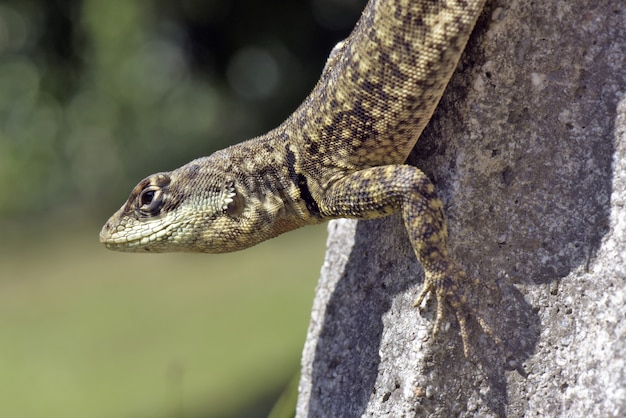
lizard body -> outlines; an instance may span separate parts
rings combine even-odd
[[[302,226],[341,217],[371,219],[401,212],[414,250],[425,271],[425,281],[416,305],[430,292],[435,292],[438,302],[435,336],[441,324],[444,302],[448,302],[457,313],[466,355],[468,347],[464,312],[468,311],[461,288],[471,282],[448,254],[447,231],[442,205],[431,182],[419,168],[403,164],[431,116],[455,68],[485,0],[370,0],[350,36],[333,50],[315,88],[294,113],[280,126],[266,134],[195,160],[175,170],[149,176],[136,186],[124,206],[110,218],[100,233],[100,241],[112,250],[154,252],[177,251],[218,253],[236,251]],[[476,315],[481,327],[491,335],[489,327]]]

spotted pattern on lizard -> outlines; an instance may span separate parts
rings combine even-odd
[[[147,177],[134,188],[127,202],[107,221],[100,234],[100,239],[110,250],[152,252],[179,251],[217,253],[240,250],[296,228],[336,218],[374,219],[400,212],[416,255],[425,270],[425,282],[415,304],[420,305],[427,294],[433,292],[439,301],[433,333],[436,337],[443,318],[443,308],[446,301],[458,315],[465,355],[469,352],[466,316],[472,312],[485,332],[493,334],[486,323],[468,306],[463,292],[478,281],[470,280],[449,254],[447,246],[447,229],[442,205],[431,182],[420,169],[405,164],[405,160],[434,111],[453,72],[483,6],[484,0],[370,0],[350,36],[333,50],[314,90],[285,122],[266,134],[195,160],[177,169]]]

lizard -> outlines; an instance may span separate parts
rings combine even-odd
[[[467,302],[464,291],[480,282],[468,276],[452,257],[448,249],[448,232],[442,203],[433,184],[419,168],[406,164],[406,159],[432,115],[458,62],[486,0],[369,0],[351,34],[333,49],[317,83],[307,98],[281,125],[265,134],[194,160],[174,170],[151,175],[138,183],[123,206],[106,222],[100,233],[100,240],[108,249],[135,252],[169,252],[173,251],[219,253],[241,250],[296,228],[337,218],[375,219],[400,212],[415,254],[424,269],[424,284],[413,305],[420,307],[426,295],[433,293],[438,301],[432,336],[436,339],[444,317],[444,304],[448,304],[457,314],[465,357],[470,356],[466,318],[470,315],[476,318],[484,332],[493,337],[492,330]]]

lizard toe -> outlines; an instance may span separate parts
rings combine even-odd
[[[468,278],[464,271],[452,263],[447,263],[446,269],[437,271],[427,271],[423,287],[414,303],[414,307],[420,307],[427,294],[434,293],[437,300],[437,309],[435,322],[432,334],[435,341],[441,328],[445,317],[444,308],[447,303],[452,308],[459,324],[459,330],[463,345],[464,357],[469,358],[471,352],[470,348],[467,318],[471,316],[476,319],[483,332],[489,336],[499,346],[502,341],[496,336],[491,328],[477,310],[473,308],[467,299],[466,294],[472,288],[480,285],[480,280],[473,278]],[[487,286],[490,290],[492,287]]]

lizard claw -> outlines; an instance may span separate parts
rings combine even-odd
[[[439,331],[442,325],[444,317],[444,306],[447,302],[454,310],[459,324],[465,358],[469,358],[470,353],[469,334],[467,328],[467,314],[473,316],[477,321],[481,327],[484,333],[488,335],[497,345],[501,345],[501,340],[495,335],[492,329],[485,321],[479,313],[469,305],[463,291],[467,285],[474,286],[480,284],[477,279],[469,280],[463,271],[456,266],[452,266],[443,273],[434,273],[427,271],[425,281],[421,291],[414,303],[413,307],[420,307],[427,294],[434,293],[437,299],[437,309],[435,323],[433,329],[433,340],[436,340]]]

